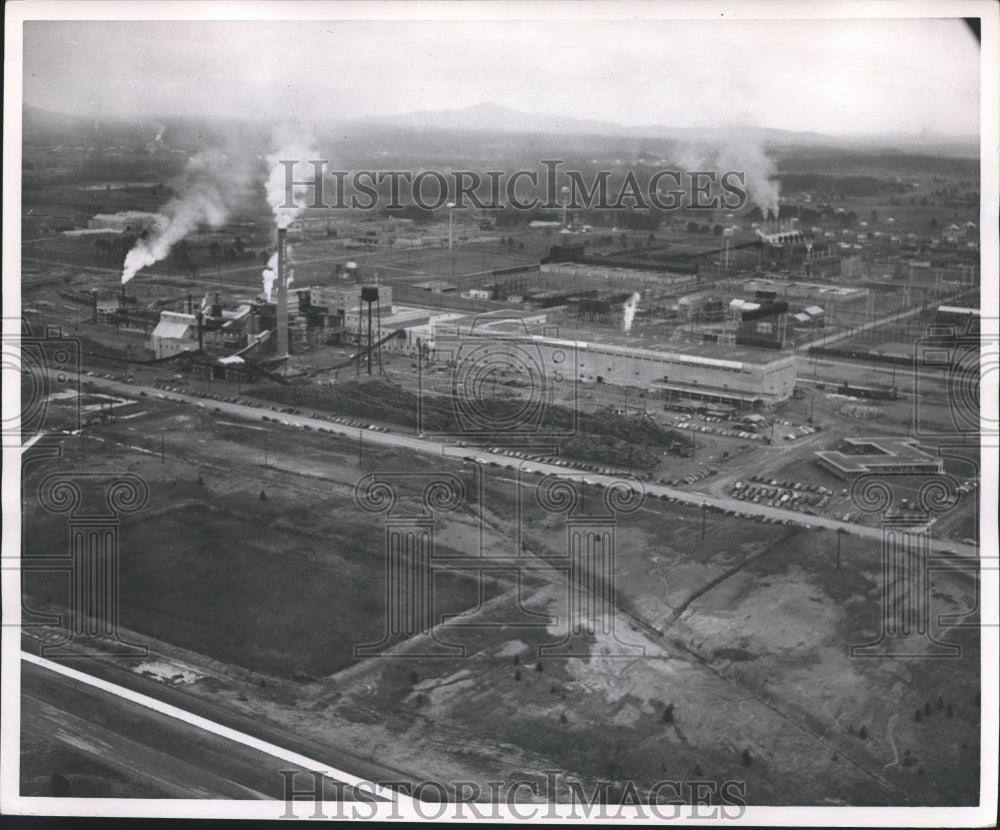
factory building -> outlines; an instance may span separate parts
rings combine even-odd
[[[644,389],[653,395],[671,400],[679,399],[702,400],[732,405],[744,409],[769,408],[791,397],[795,383],[795,356],[754,349],[727,347],[708,343],[690,344],[662,350],[615,344],[565,340],[560,338],[501,330],[497,327],[479,328],[459,325],[436,326],[433,336],[438,357],[459,361],[478,337],[490,340],[491,359],[507,359],[513,365],[532,365],[535,371],[556,382],[574,378],[582,384],[603,384]]]
[[[139,233],[152,230],[165,223],[165,218],[160,214],[136,211],[123,211],[118,213],[108,214],[97,214],[88,220],[88,229],[97,230],[104,230],[122,233]]]
[[[755,278],[743,282],[742,290],[748,293],[764,291],[779,294],[785,298],[809,302],[813,304],[820,303],[858,301],[867,298],[869,289],[851,286],[821,284],[802,282]]]
[[[309,327],[323,329],[329,334],[338,334],[343,341],[357,342],[367,328],[368,303],[363,300],[361,285],[341,285],[337,286],[313,286],[297,294],[299,302],[298,312],[305,318]],[[371,312],[377,326],[385,325],[377,321],[391,319],[394,313],[392,287],[385,285],[364,287],[369,291],[377,294],[377,301],[371,303]]]
[[[183,352],[197,350],[199,346],[198,332],[199,324],[195,315],[177,312],[163,311],[146,347],[155,354],[156,360],[171,357]]]
[[[361,290],[363,286],[353,285],[341,286],[311,286],[307,292],[299,292],[300,296],[307,293],[309,309],[325,309],[328,316],[342,318],[347,314],[352,312],[357,313],[362,307]],[[378,292],[378,302],[373,311],[387,315],[391,315],[393,300],[392,287],[387,285],[374,286]]]

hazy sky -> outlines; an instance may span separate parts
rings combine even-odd
[[[924,130],[955,134],[979,132],[979,53],[977,41],[959,20],[665,21],[373,22],[25,22],[24,101],[29,104],[59,111],[101,116],[216,115],[271,118],[387,115],[415,110],[461,107],[490,101],[530,112],[640,124],[684,126],[739,124],[834,133],[916,132]]]

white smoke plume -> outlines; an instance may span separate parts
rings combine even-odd
[[[281,126],[275,130],[273,144],[276,148],[274,152],[268,154],[266,159],[269,173],[266,183],[267,200],[273,211],[276,224],[279,229],[288,227],[313,199],[314,168],[308,161],[322,158],[313,147],[313,140],[308,129],[301,126]],[[283,207],[288,201],[287,179],[308,182],[308,184],[291,185],[291,201],[295,208]],[[279,162],[290,160],[295,162],[290,176],[287,167]]]
[[[191,158],[183,175],[172,187],[178,194],[159,210],[165,220],[150,232],[148,237],[139,241],[126,256],[121,279],[123,284],[128,283],[140,270],[164,259],[176,243],[203,224],[216,228],[224,224],[241,191],[250,180],[249,169],[218,148],[201,152]]]
[[[717,157],[718,168],[720,175],[727,170],[742,172],[745,176],[745,184],[749,198],[761,210],[764,220],[770,215],[777,219],[779,211],[780,182],[771,178],[776,172],[776,165],[773,159],[769,157],[761,145],[751,142],[736,142],[722,147]]]
[[[716,173],[718,181],[728,170],[744,174],[744,185],[750,202],[760,209],[764,219],[778,217],[779,208],[780,182],[771,178],[776,173],[776,164],[763,148],[762,142],[746,131],[733,131],[726,129],[720,133],[706,138],[704,144],[680,144],[673,153],[679,166],[686,171],[711,171]]]
[[[274,283],[277,278],[277,271],[278,255],[276,251],[270,257],[262,274],[263,280],[263,290],[267,302],[270,302]]]
[[[631,298],[623,305],[623,333],[629,333],[631,329],[635,315],[637,311],[639,302],[641,297],[638,292],[633,294]]]

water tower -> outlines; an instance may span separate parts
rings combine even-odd
[[[373,326],[372,313],[372,305],[375,304],[378,310],[379,322],[379,334],[380,332],[380,318],[379,287],[375,285],[362,286],[360,296],[361,302],[367,305],[367,348],[368,376],[372,375]],[[381,350],[379,346],[378,354],[380,373],[382,372],[381,359]]]
[[[733,242],[734,232],[732,227],[724,228],[722,235],[723,237],[723,245],[720,265],[725,268],[731,267],[733,257]]]

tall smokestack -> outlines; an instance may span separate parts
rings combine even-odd
[[[289,355],[288,342],[287,284],[287,251],[286,228],[278,228],[277,294],[276,305],[277,329],[276,351],[279,357]]]

